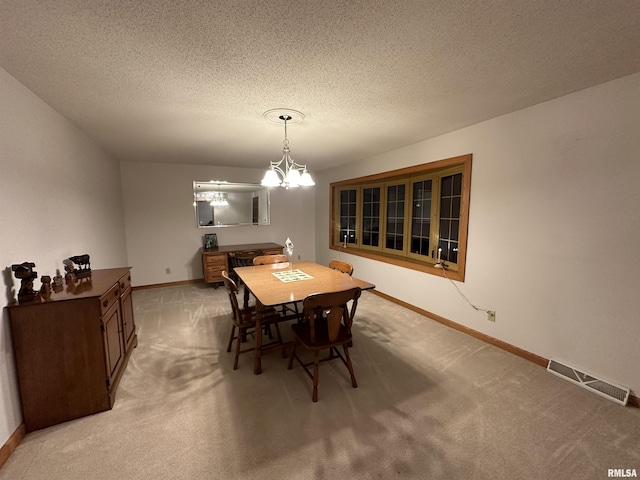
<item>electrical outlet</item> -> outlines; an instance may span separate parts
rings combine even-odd
[[[496,312],[494,311],[489,310],[488,312],[487,310],[487,320],[492,321],[490,322],[495,322],[496,320]]]
[[[167,275],[171,274],[171,268],[167,267],[165,271]]]

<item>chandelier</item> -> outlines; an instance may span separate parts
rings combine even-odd
[[[264,186],[282,186],[287,189],[302,186],[313,186],[315,183],[310,175],[307,171],[306,165],[299,164],[292,159],[290,155],[289,142],[287,135],[287,122],[297,123],[301,121],[304,117],[303,113],[292,110],[280,109],[274,109],[264,113],[265,118],[272,123],[284,124],[283,156],[281,160],[276,162],[271,161],[268,169],[261,183]]]
[[[229,206],[226,193],[218,192],[200,192],[196,194],[196,201],[202,201],[209,202],[211,206]]]

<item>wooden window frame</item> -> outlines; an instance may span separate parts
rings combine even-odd
[[[419,255],[410,253],[413,182],[436,174],[439,178],[455,172],[462,172],[462,193],[461,198],[457,268],[452,263],[447,270],[447,277],[463,282],[465,277],[469,218],[472,160],[472,153],[428,163],[332,183],[330,185],[330,227],[329,248],[333,250],[345,251],[351,254],[443,277],[442,268],[435,268],[433,259],[421,259]],[[360,246],[362,205],[362,188],[402,182],[407,182],[408,187],[405,193],[405,227],[404,254],[389,253],[385,248],[386,220],[386,187],[381,188],[380,248]],[[339,192],[344,189],[356,189],[357,216],[356,231],[357,243],[344,245],[338,238],[339,232],[339,213],[335,210],[340,207]],[[439,220],[439,193],[438,196],[438,209],[436,221],[432,220],[432,229]]]

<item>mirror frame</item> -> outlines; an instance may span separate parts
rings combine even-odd
[[[193,181],[193,203],[195,220],[197,228],[219,228],[241,226],[257,226],[270,225],[270,189],[260,184],[248,183],[236,183],[223,181],[212,180],[208,181]],[[265,201],[263,206],[259,204],[258,223],[248,222],[230,223],[211,225],[200,225],[200,220],[198,210],[198,205],[197,194],[206,191],[212,191],[235,194],[243,192],[251,193],[259,191],[264,194]],[[260,212],[261,207],[266,207],[266,212]],[[204,189],[205,186],[210,188]]]

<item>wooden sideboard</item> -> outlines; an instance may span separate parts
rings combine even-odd
[[[216,249],[201,249],[203,266],[204,279],[205,283],[217,283],[223,281],[222,274],[223,270],[229,271],[229,254],[233,254],[253,251],[260,252],[260,255],[282,254],[284,246],[274,243],[260,243],[256,244],[233,245],[225,246],[220,246]]]
[[[50,298],[8,306],[25,427],[28,432],[113,408],[117,387],[137,340],[132,301],[130,267],[91,271],[92,275],[51,294]]]

